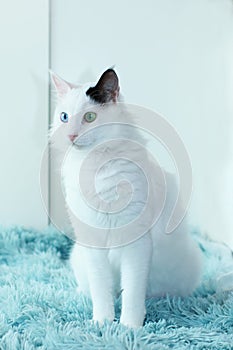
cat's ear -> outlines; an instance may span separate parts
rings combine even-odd
[[[64,97],[72,88],[78,88],[79,86],[68,82],[63,79],[56,74],[54,72],[50,71],[50,74],[52,82],[55,88],[57,93],[60,98]]]
[[[111,69],[106,70],[102,75],[97,83],[94,87],[90,87],[85,94],[95,101],[102,104],[110,102],[117,102],[117,99],[119,95],[119,82],[118,77],[115,71],[111,68]]]

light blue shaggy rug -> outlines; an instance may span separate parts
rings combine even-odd
[[[74,278],[68,264],[67,258],[71,243],[68,238],[52,229],[42,232],[18,228],[1,229],[0,238],[0,350],[31,350],[35,349],[58,350],[99,349],[119,350],[126,349],[134,350],[139,349],[163,350],[168,349],[233,349],[233,293],[231,289],[233,285],[233,263],[232,252],[224,245],[212,242],[195,232],[193,234],[199,243],[205,257],[205,271],[202,284],[194,296],[187,298],[164,298],[149,300],[147,304],[147,318],[144,327],[138,330],[130,330],[116,323],[110,324],[106,323],[102,328],[90,323],[91,313],[91,304],[89,300],[76,294],[76,287]],[[116,307],[119,317],[119,300]]]

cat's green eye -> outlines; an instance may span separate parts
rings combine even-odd
[[[94,112],[87,112],[86,114],[85,112],[84,119],[85,121],[89,123],[93,122],[96,118],[97,116],[98,115]]]

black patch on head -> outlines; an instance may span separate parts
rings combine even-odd
[[[87,97],[88,96],[96,102],[102,104],[107,103],[113,101],[115,103],[119,94],[119,81],[117,75],[113,69],[108,69],[103,73],[98,82],[94,87],[90,87],[86,92]]]

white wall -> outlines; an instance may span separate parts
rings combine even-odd
[[[1,1],[0,8],[1,17],[0,26],[0,94],[1,98],[0,109],[0,208],[0,224],[7,225],[16,224],[40,228],[47,225],[47,216],[44,210],[40,195],[39,176],[41,153],[47,142],[48,111],[48,0],[42,0],[38,2],[27,0]]]
[[[231,180],[233,173],[232,154],[233,150],[232,135],[233,129],[232,120],[233,104],[232,100],[233,56],[232,40],[233,36],[233,4],[231,0],[163,0],[127,1],[119,0],[113,3],[106,0],[96,1],[52,0],[52,69],[68,80],[81,82],[93,80],[106,68],[114,64],[120,76],[121,85],[126,101],[149,107],[163,114],[175,126],[189,151],[193,167],[194,179],[194,192],[191,210],[193,223],[198,224],[214,238],[228,242],[233,248],[233,185]],[[61,215],[55,192],[52,186],[52,210]]]

